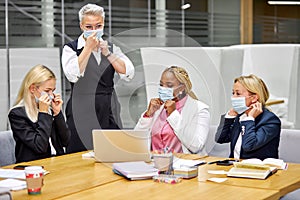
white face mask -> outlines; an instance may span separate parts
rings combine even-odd
[[[84,38],[86,38],[93,34],[95,31],[97,33],[96,36],[98,39],[99,41],[101,39],[104,33],[103,34],[103,29],[98,29],[94,30],[84,30],[83,35],[84,33]]]
[[[244,112],[250,108],[246,106],[246,97],[232,97],[231,100],[232,106],[235,111],[239,114],[243,113]]]
[[[46,92],[42,91],[41,94],[42,97],[43,95],[47,94],[51,102],[54,98],[55,97]],[[48,112],[51,116],[52,110],[51,112],[52,108],[52,104],[50,103],[48,110]],[[38,99],[35,95],[35,99],[38,104],[39,102],[39,97]]]

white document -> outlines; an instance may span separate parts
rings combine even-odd
[[[182,159],[174,156],[173,161],[173,168],[176,169],[187,167],[195,167],[199,165],[207,163],[203,160],[192,160]]]
[[[7,179],[0,181],[0,187],[4,187],[9,189],[12,190],[21,190],[26,188],[27,187],[26,185],[26,181],[14,179]]]
[[[95,156],[94,151],[92,151],[82,154],[82,158],[94,158]]]
[[[25,172],[24,170],[20,170],[8,169],[0,169],[0,177],[3,178],[11,178],[22,179],[26,179]]]
[[[228,171],[222,170],[208,170],[209,175],[210,174],[214,174],[223,175],[225,174],[226,176],[227,172]]]
[[[209,178],[208,181],[210,181],[220,183],[225,181],[229,178]]]

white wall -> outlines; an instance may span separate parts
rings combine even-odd
[[[8,104],[8,100],[7,95],[8,97],[7,76],[7,64],[6,55],[6,51],[2,49],[0,49],[0,61],[1,65],[0,70],[0,93],[0,131],[5,130],[6,130],[7,122],[7,116]]]
[[[164,69],[172,65],[176,65],[184,67],[188,71],[193,85],[193,89],[199,99],[209,105],[212,119],[211,122],[212,125],[218,124],[220,115],[225,113],[231,106],[230,100],[233,83],[234,78],[243,75],[255,74],[262,78],[268,86],[270,94],[278,99],[284,99],[285,103],[272,106],[273,111],[279,116],[282,121],[282,128],[299,128],[300,124],[300,69],[300,45],[280,44],[263,44],[259,45],[239,45],[227,47],[198,47],[188,48],[190,47],[157,48],[153,47],[149,48],[142,48],[141,52],[145,75],[145,79],[147,98],[148,103],[152,97],[157,97],[157,90],[161,74]]]
[[[192,89],[199,99],[210,106],[211,120],[211,124],[218,124],[220,115],[220,113],[225,113],[228,107],[227,106],[230,102],[227,101],[231,95],[231,88],[232,84],[228,85],[227,81],[233,82],[230,79],[223,78],[221,72],[227,71],[223,68],[227,68],[231,71],[239,71],[228,75],[230,78],[235,75],[240,74],[240,68],[235,68],[235,66],[242,66],[242,59],[228,59],[226,58],[235,56],[240,57],[242,56],[242,50],[237,50],[233,49],[229,50],[227,54],[224,53],[225,49],[223,48],[204,47],[195,47],[187,48],[175,47],[173,48],[142,48],[141,51],[145,75],[145,79],[147,98],[148,103],[151,98],[159,96],[158,95],[157,91],[162,71],[166,68],[173,65],[182,67],[186,69],[190,77],[193,87]],[[223,84],[225,80],[227,84]],[[231,61],[231,64],[227,63]]]

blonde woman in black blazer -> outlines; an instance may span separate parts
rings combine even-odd
[[[63,102],[60,95],[53,93],[56,87],[56,78],[53,72],[48,68],[42,65],[37,65],[30,70],[25,77],[19,91],[15,105],[10,111],[8,116],[15,141],[16,141],[15,154],[17,163],[27,161],[46,158],[55,155],[60,155],[64,154],[64,147],[66,147],[70,139],[70,132],[67,127],[64,117],[61,110]]]

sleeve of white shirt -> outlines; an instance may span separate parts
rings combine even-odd
[[[127,73],[123,74],[119,73],[121,79],[128,81],[130,81],[134,76],[135,71],[134,68],[133,64],[130,60],[121,50],[118,46],[114,45],[113,48],[113,52],[116,56],[120,58],[125,62],[126,72]]]
[[[78,79],[84,75],[84,73],[82,73],[80,74],[79,66],[78,57],[75,51],[68,46],[66,44],[63,49],[62,56],[62,67],[65,75],[69,81],[74,83],[78,81]]]

